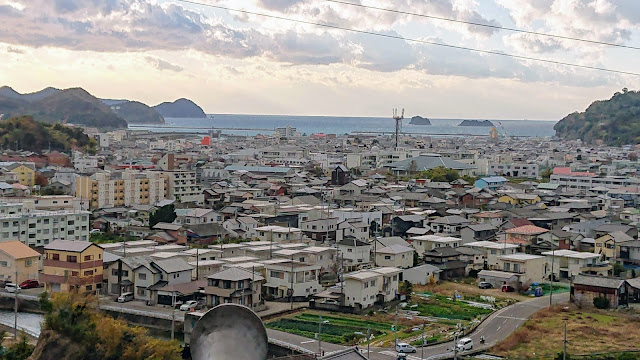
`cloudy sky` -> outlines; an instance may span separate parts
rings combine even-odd
[[[640,77],[608,73],[485,54],[310,25],[171,0],[0,0],[0,85],[8,85],[20,92],[32,92],[48,86],[63,88],[80,86],[101,98],[127,98],[152,104],[187,96],[210,113],[389,116],[393,107],[405,107],[408,115],[421,115],[433,118],[545,119],[556,120],[571,112],[584,109],[592,100],[606,98],[622,88],[640,89]],[[640,50],[611,47],[468,25],[351,6],[325,0],[193,0],[196,2],[407,38],[640,73]],[[341,0],[402,11],[640,47],[640,0]]]

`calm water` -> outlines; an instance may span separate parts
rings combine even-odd
[[[207,133],[210,128],[240,128],[244,130],[222,130],[223,133],[253,136],[260,133],[269,134],[272,129],[289,125],[304,134],[323,133],[341,134],[364,131],[381,132],[393,132],[396,127],[392,118],[363,117],[298,116],[265,115],[212,114],[213,118],[198,119],[166,118],[166,125],[155,125],[131,126],[130,128],[160,132],[198,132]],[[409,119],[405,119],[403,123],[403,133],[445,134],[452,135],[461,134],[488,135],[490,127],[462,127],[458,126],[463,119],[431,119],[432,126],[409,125]],[[551,121],[521,120],[491,120],[501,134],[512,136],[526,136],[545,137],[554,135],[553,125],[557,122]]]

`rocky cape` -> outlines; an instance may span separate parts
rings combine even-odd
[[[409,124],[412,125],[431,125],[431,123],[429,119],[428,118],[424,118],[420,116],[416,116],[412,117]]]
[[[464,120],[457,126],[482,126],[491,127],[495,125],[490,121],[488,120],[480,121],[482,120]]]
[[[560,120],[554,127],[557,136],[567,140],[575,140],[579,139],[587,143],[602,143],[614,146],[640,143],[640,91],[630,91],[625,88],[620,92],[616,92],[610,99],[594,101],[585,111],[572,113]]]
[[[205,118],[207,117],[205,113],[202,108],[189,99],[182,98],[172,102],[165,102],[157,105],[153,107],[160,115],[166,118]]]

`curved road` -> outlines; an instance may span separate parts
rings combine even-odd
[[[549,297],[545,296],[517,303],[499,310],[489,316],[473,333],[467,336],[473,339],[475,349],[489,348],[507,337],[511,334],[534,314],[549,305]],[[313,352],[317,352],[319,343],[315,340],[271,329],[268,329],[268,337],[301,347]],[[444,359],[453,357],[453,342],[449,342],[432,346],[424,346],[424,359]],[[382,348],[371,348],[369,358],[373,360],[392,360],[396,358],[396,353],[394,349]],[[324,354],[346,348],[342,346],[323,342],[322,347]],[[568,303],[569,299],[569,292],[554,295],[553,300],[554,304]],[[420,360],[421,351],[419,347],[416,354],[408,354],[407,359],[412,360]],[[486,344],[480,344],[480,336],[485,336]],[[366,346],[360,350],[366,357]]]

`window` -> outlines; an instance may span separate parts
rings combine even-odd
[[[384,258],[386,260],[391,260],[391,256],[389,255],[385,255]]]
[[[353,251],[353,249],[347,249],[347,252],[352,253]]]
[[[0,266],[4,267],[8,267],[8,262],[6,261],[0,261]]]
[[[25,267],[28,267],[32,265],[33,261],[34,260],[29,259],[27,260],[25,260]]]
[[[363,285],[363,289],[364,287],[365,289],[369,287],[369,283],[367,282],[366,281]]]
[[[68,255],[67,258],[67,262],[76,263],[77,263],[77,256]]]
[[[83,275],[86,276],[91,276],[95,273],[94,272],[93,270],[86,270],[88,271],[84,271]]]
[[[144,273],[138,273],[138,279],[142,280],[146,280],[146,274]]]
[[[520,264],[514,264],[513,267],[514,272],[520,272]]]
[[[92,289],[92,285],[87,285],[86,288],[87,291],[91,291]]]
[[[51,259],[54,260],[59,261],[59,254],[55,253],[53,254],[51,254]]]
[[[508,263],[504,263],[503,268],[506,271],[510,271],[511,266],[510,265],[512,264]]]
[[[145,296],[146,292],[147,291],[143,288],[139,287],[137,290],[137,295],[140,296]]]
[[[74,276],[78,276],[79,274],[79,272],[77,271],[72,271],[71,275]]]
[[[117,276],[118,274],[118,270],[116,269],[112,269],[112,276]]]
[[[85,255],[84,257],[84,261],[89,261],[93,260],[93,255]]]

